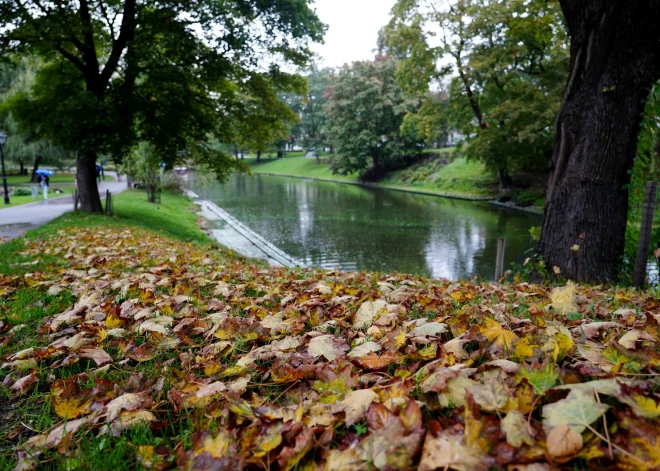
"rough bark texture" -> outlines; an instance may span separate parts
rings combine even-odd
[[[37,173],[36,173],[39,168],[42,158],[39,156],[37,156],[34,161],[31,177],[31,182],[33,183],[37,183],[38,181],[38,177]]]
[[[628,193],[624,186],[629,182],[628,170],[632,167],[636,151],[638,132],[645,101],[653,84],[660,77],[660,3],[656,0],[562,0],[561,4],[566,18],[571,38],[571,70],[563,105],[557,120],[554,152],[550,171],[540,249],[548,267],[558,266],[563,276],[581,281],[603,281],[615,279],[622,257],[628,206]]]
[[[96,166],[95,155],[79,156],[77,162],[77,175],[76,173],[77,186],[80,198],[80,209],[85,212],[92,213],[102,213],[103,210],[98,190],[96,175]]]

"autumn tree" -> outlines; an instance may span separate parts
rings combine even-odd
[[[48,64],[39,70],[32,90],[12,102],[13,114],[25,129],[30,129],[68,150],[77,152],[77,174],[82,210],[90,212],[102,211],[95,179],[95,162],[99,153],[111,153],[114,157],[123,155],[138,141],[150,142],[169,166],[182,159],[209,164],[221,178],[234,168],[243,168],[239,162],[208,144],[211,135],[223,142],[232,142],[230,121],[241,118],[242,96],[249,95],[256,101],[269,101],[278,90],[294,88],[299,78],[282,72],[278,64],[305,66],[311,55],[307,42],[321,40],[324,27],[306,1],[286,2],[271,0],[201,0],[197,1],[119,0],[80,1],[0,0],[0,16],[5,21],[0,30],[0,51],[40,55]]]
[[[571,38],[570,57],[570,75],[556,126],[554,151],[546,199],[545,212],[539,249],[548,266],[558,266],[564,276],[581,281],[610,281],[616,279],[623,252],[628,208],[628,192],[629,174],[635,158],[643,110],[652,86],[660,77],[660,2],[653,0],[624,1],[562,0],[561,4]]]
[[[417,136],[401,133],[404,116],[416,106],[416,100],[408,99],[397,83],[395,75],[397,64],[395,60],[384,57],[378,57],[373,61],[357,62],[340,70],[328,92],[328,102],[326,106],[328,117],[327,133],[337,155],[334,170],[343,173],[357,172],[371,167],[370,175],[365,175],[368,179],[376,179],[382,176],[395,161],[408,153],[417,153],[419,148]]]
[[[552,152],[553,125],[561,100],[568,64],[567,43],[559,9],[555,2],[511,0],[459,0],[448,4],[434,0],[401,0],[394,6],[392,19],[385,31],[385,40],[389,49],[395,51],[402,61],[398,72],[399,82],[408,92],[419,96],[428,93],[429,87],[451,77],[450,106],[443,110],[453,124],[469,137],[468,157],[482,160],[488,169],[499,174],[501,187],[511,186],[511,172],[521,169],[545,168]],[[432,103],[422,108],[428,117]]]

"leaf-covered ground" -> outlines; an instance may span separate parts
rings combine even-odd
[[[22,470],[37,468],[53,469],[316,470],[443,470],[660,469],[659,301],[642,292],[568,286],[560,288],[430,280],[407,276],[268,268],[219,256],[203,246],[185,244],[135,228],[97,227],[61,230],[48,239],[27,241],[21,251],[21,275],[0,274],[0,378],[4,387],[0,400],[0,464]],[[33,273],[25,270],[45,256],[58,261]]]

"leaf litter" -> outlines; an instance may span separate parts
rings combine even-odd
[[[134,443],[134,464],[149,469],[202,469],[405,470],[558,469],[572,467],[635,470],[660,468],[659,323],[660,301],[645,292],[574,285],[553,288],[520,283],[506,285],[426,279],[403,275],[269,268],[133,229],[76,229],[47,240],[28,242],[21,254],[37,261],[42,254],[58,255],[61,264],[23,275],[0,274],[0,292],[6,301],[25,289],[38,289],[45,298],[70,293],[77,300],[59,314],[45,317],[30,336],[15,315],[0,314],[1,376],[12,401],[39,400],[50,412],[53,425],[43,430],[25,429],[14,438],[18,469],[36,469],[41,462],[82,453],[76,446],[81,437],[129,437],[132,429],[150,430],[155,443]],[[187,439],[175,431],[190,425],[192,436]]]

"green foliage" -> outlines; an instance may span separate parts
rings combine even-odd
[[[35,75],[43,63],[35,58],[26,58],[10,57],[4,62],[0,63],[0,127],[8,136],[4,150],[7,160],[17,163],[22,167],[33,164],[46,164],[60,167],[65,165],[73,160],[73,155],[46,139],[39,138],[36,133],[21,127],[13,115],[8,105],[14,96],[27,94],[34,83]]]
[[[380,57],[371,62],[356,62],[350,67],[346,67],[340,71],[328,93],[329,100],[327,106],[328,120],[328,134],[337,155],[334,170],[343,174],[364,170],[371,166],[379,173],[393,165],[395,160],[408,153],[417,153],[419,149],[417,136],[401,132],[403,121],[407,113],[415,109],[415,101],[407,98],[397,83],[395,76],[397,62],[391,59]]]
[[[645,186],[647,181],[660,181],[660,82],[652,90],[646,103],[638,139],[638,148],[633,169],[630,173],[630,183],[627,188],[629,193],[628,223],[626,228],[624,257],[621,272],[624,282],[631,284],[636,257],[643,211],[643,205],[645,197]],[[660,206],[656,206],[654,222],[654,229],[652,233],[650,247],[651,251],[660,248]],[[660,280],[650,280],[655,283]]]
[[[567,77],[568,63],[567,37],[557,2],[513,0],[459,0],[446,9],[431,8],[430,2],[425,0],[399,0],[393,10],[393,17],[386,30],[387,44],[402,60],[398,72],[398,80],[406,90],[419,96],[427,91],[432,84],[440,81],[451,72],[455,73],[449,85],[449,107],[435,112],[470,138],[466,156],[484,161],[488,169],[504,176],[515,170],[544,168],[552,154],[554,125]],[[448,67],[446,57],[452,58]]]
[[[14,189],[11,193],[12,196],[31,196],[32,193],[30,188],[19,187]]]
[[[314,149],[318,154],[326,147],[330,145],[327,133],[327,124],[328,118],[325,106],[327,100],[326,91],[331,87],[334,73],[331,69],[321,69],[323,70],[312,69],[307,76],[309,87],[309,91],[302,101],[300,113],[300,129],[303,147],[310,150]]]
[[[0,51],[15,50],[40,56],[47,62],[37,73],[34,85],[11,101],[10,108],[22,127],[88,159],[95,159],[99,153],[108,153],[118,162],[139,141],[150,142],[170,166],[182,160],[206,164],[224,179],[231,170],[246,170],[242,164],[208,142],[213,135],[221,142],[248,141],[257,147],[278,131],[291,116],[277,100],[278,91],[301,90],[301,77],[282,72],[280,65],[304,66],[311,57],[308,41],[320,41],[325,28],[305,0],[286,2],[228,0],[219,2],[213,0],[160,2],[156,0],[106,0],[98,2],[49,2],[0,0],[0,15],[9,27],[0,42]]]

